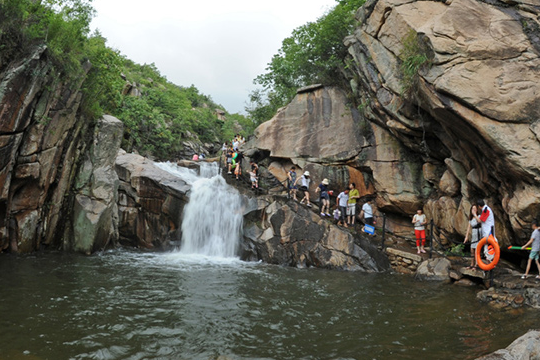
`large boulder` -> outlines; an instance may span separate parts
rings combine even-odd
[[[355,237],[349,232],[320,217],[313,212],[295,202],[283,203],[270,199],[266,202],[259,199],[260,206],[247,214],[244,233],[244,253],[242,257],[247,260],[261,260],[268,263],[299,267],[315,267],[344,270],[358,270],[371,272],[388,270],[390,266],[388,259],[372,242],[361,236]]]
[[[187,194],[191,188],[185,181],[174,175],[157,167],[153,161],[136,154],[129,154],[124,151],[120,151],[116,159],[116,169],[120,182],[118,191],[119,195],[118,205],[120,242],[127,245],[149,249],[162,248],[170,242],[182,238],[180,233],[183,209],[188,200]]]
[[[425,213],[450,236],[463,236],[466,229],[463,219],[476,198],[485,198],[495,212],[497,236],[504,247],[516,239],[528,238],[527,227],[540,209],[540,174],[537,158],[540,148],[539,133],[540,115],[538,83],[540,79],[540,41],[539,24],[540,3],[510,5],[506,2],[483,2],[474,0],[430,1],[369,0],[358,12],[359,28],[345,40],[351,56],[348,76],[358,101],[365,105],[364,116],[372,122],[391,132],[403,146],[417,153],[419,158],[428,163],[429,188],[423,187],[417,196],[431,199]],[[414,82],[406,84],[401,66],[410,56],[426,56],[426,65],[420,68]],[[424,180],[415,174],[417,183]]]
[[[114,117],[106,115],[99,121],[95,131],[93,143],[86,155],[75,185],[77,192],[74,200],[73,213],[73,224],[69,229],[73,239],[72,249],[79,252],[90,253],[118,239],[118,210],[117,206],[119,181],[115,168],[115,161],[123,134],[123,123]]]

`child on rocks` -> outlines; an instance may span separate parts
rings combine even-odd
[[[539,273],[536,277],[536,279],[540,279],[540,264],[539,260],[540,244],[540,231],[538,227],[538,222],[535,220],[533,220],[532,225],[533,231],[530,240],[526,244],[521,247],[521,249],[525,249],[527,247],[532,243],[531,252],[529,256],[525,273],[521,278],[526,279],[528,275],[531,266],[532,260],[535,260]]]

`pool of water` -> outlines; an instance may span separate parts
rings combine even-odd
[[[417,282],[411,276],[286,268],[230,259],[182,255],[177,253],[151,254],[121,250],[116,250],[93,256],[51,253],[20,257],[0,255],[0,359],[216,359],[220,356],[227,359],[471,359],[504,347],[536,325],[539,313],[529,309],[506,312],[496,311],[476,300],[476,289],[458,287],[435,282]]]

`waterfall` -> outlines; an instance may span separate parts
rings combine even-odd
[[[243,220],[243,215],[241,198],[237,190],[227,184],[219,174],[219,167],[217,163],[200,163],[200,175],[194,170],[168,164],[160,165],[160,167],[180,177],[185,181],[191,184],[192,188],[189,194],[189,201],[184,208],[182,227],[182,235],[180,253],[185,254],[227,258],[236,257],[238,244]]]

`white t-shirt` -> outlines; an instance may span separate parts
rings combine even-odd
[[[426,215],[424,214],[420,214],[422,215],[415,214],[413,218],[415,231],[416,230],[423,230],[425,229],[424,225],[420,225],[426,221]]]
[[[364,212],[364,218],[372,218],[373,216],[373,211],[371,206],[369,203],[365,203],[362,207],[362,211]]]
[[[492,226],[493,228],[493,234],[495,237],[495,228],[494,230],[495,224],[494,215],[492,210],[489,206],[485,205],[484,206],[480,214],[479,215],[480,221],[481,219],[482,236],[485,237],[489,236],[491,232]]]
[[[344,192],[342,192],[338,195],[339,205],[339,206],[343,207],[347,207],[349,195]]]
[[[302,185],[300,186],[306,186],[304,187],[309,188],[310,180],[310,178],[308,178],[303,175],[302,175],[300,179],[301,179],[301,183]]]

